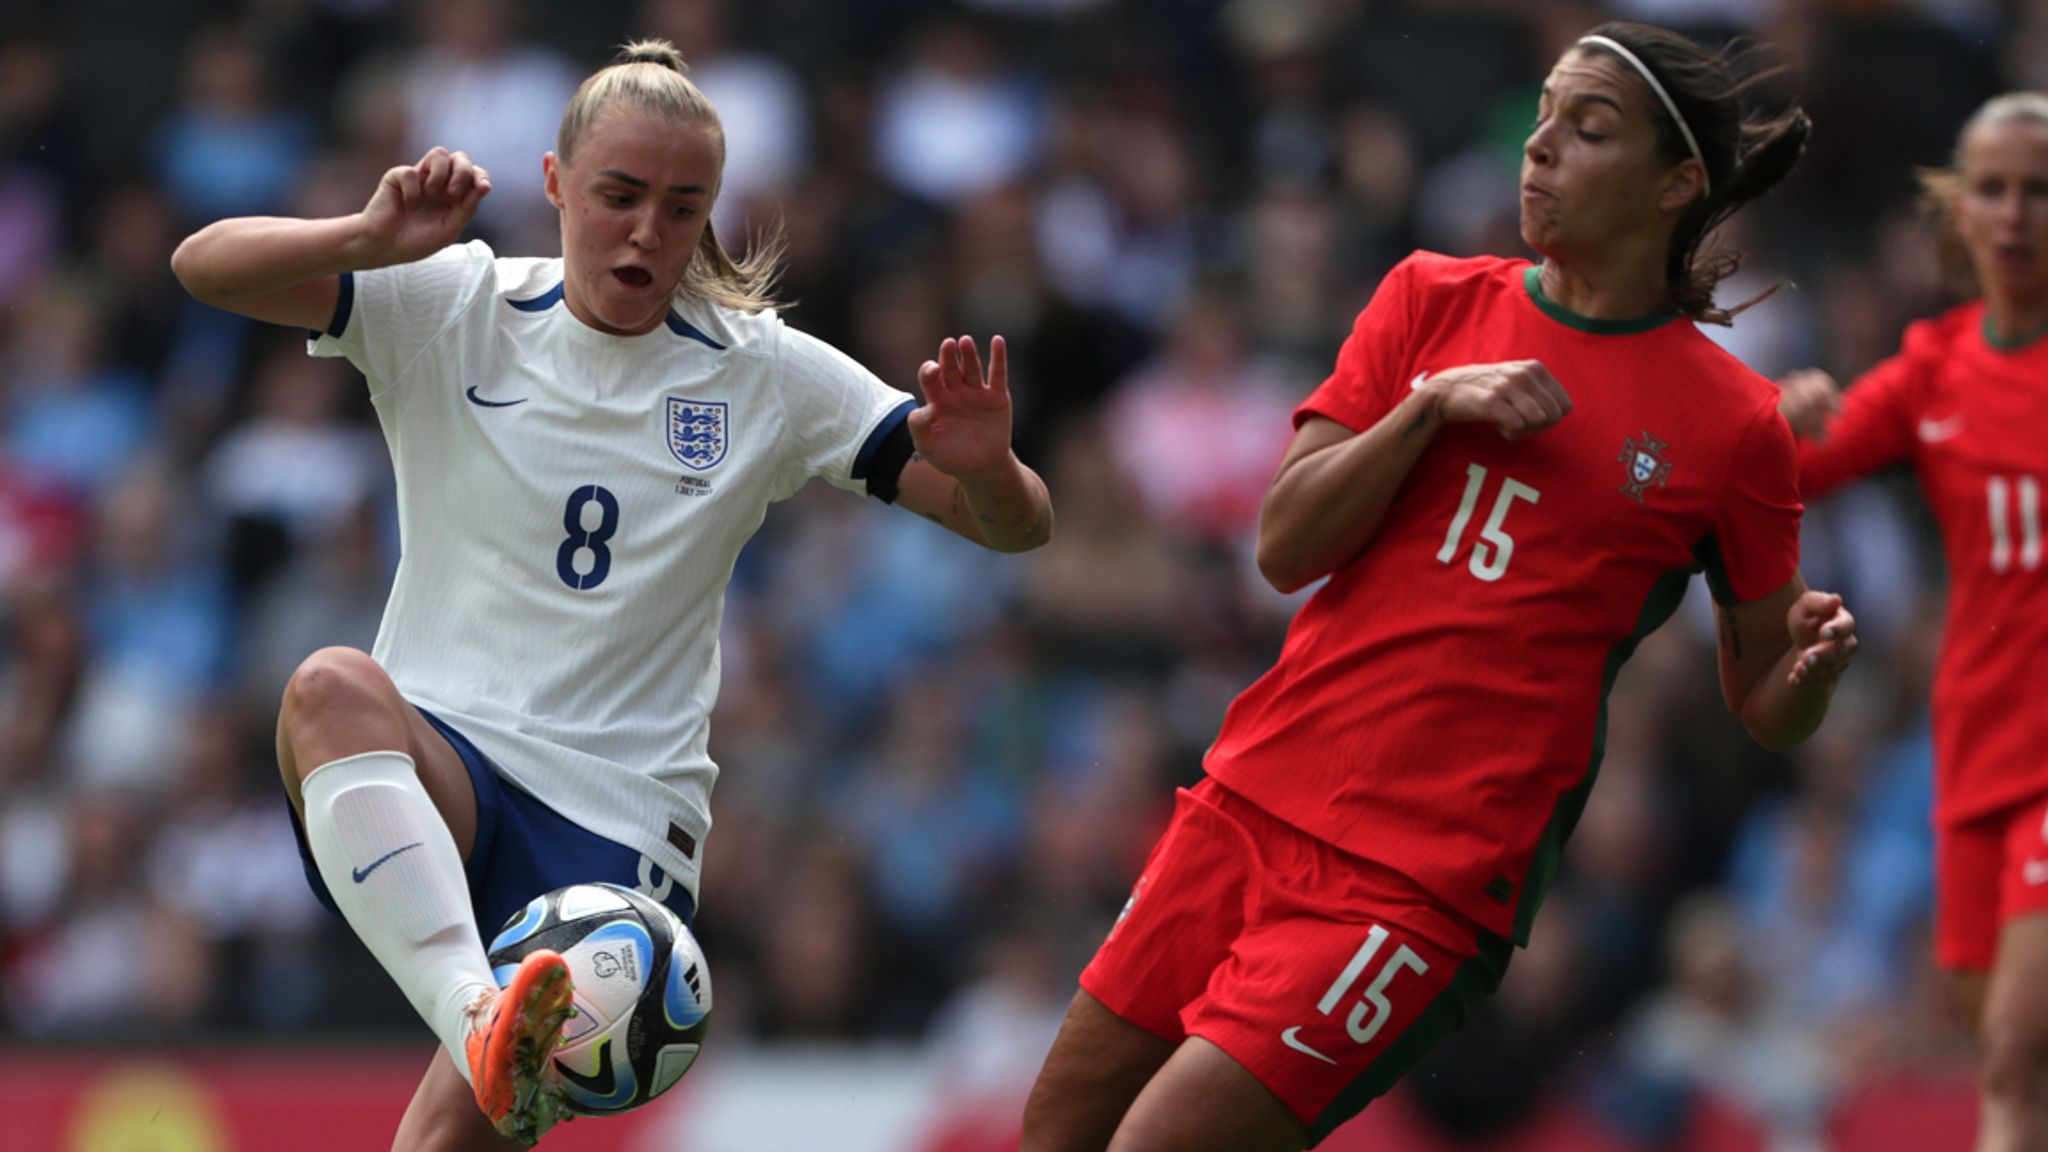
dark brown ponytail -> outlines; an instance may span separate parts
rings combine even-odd
[[[1802,154],[1812,124],[1796,104],[1771,115],[1757,107],[1760,87],[1777,78],[1779,69],[1757,66],[1758,50],[1713,52],[1681,35],[1649,25],[1611,21],[1589,33],[1617,41],[1638,57],[1665,89],[1698,142],[1710,189],[1679,218],[1667,257],[1666,278],[1671,307],[1700,322],[1728,325],[1734,316],[1777,289],[1728,310],[1714,304],[1715,287],[1739,269],[1742,257],[1738,252],[1708,246],[1716,229],[1739,209],[1776,186],[1795,168]],[[1677,125],[1654,99],[1658,114],[1660,152],[1673,164],[1693,155]],[[1580,51],[1606,51],[1598,45],[1582,45]]]

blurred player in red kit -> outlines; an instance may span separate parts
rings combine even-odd
[[[1234,702],[1206,759],[1207,779],[1184,793],[1119,922],[1090,965],[1025,1111],[1025,1152],[1262,1152],[1311,1146],[1384,1092],[1497,988],[1514,945],[1524,940],[1599,764],[1606,691],[1639,640],[1672,614],[1692,574],[1704,570],[1718,602],[1721,682],[1728,705],[1762,744],[1789,746],[1817,728],[1857,641],[1839,597],[1807,589],[1798,572],[1799,490],[1794,438],[1777,411],[1779,391],[1705,338],[1694,322],[1728,322],[1712,291],[1733,261],[1700,249],[1716,225],[1792,170],[1809,129],[1803,112],[1763,117],[1728,61],[1671,32],[1617,22],[1584,37],[1550,71],[1523,155],[1520,230],[1544,262],[1415,254],[1388,273],[1342,350],[1332,375],[1295,413],[1296,436],[1263,503],[1258,561],[1271,584],[1288,591],[1329,578],[1296,615],[1278,663]]]
[[[1907,328],[1901,349],[1839,394],[1825,373],[1797,373],[1785,381],[1783,412],[1799,435],[1802,491],[1814,499],[1888,464],[1910,463],[1940,528],[1951,592],[1932,703],[1936,747],[1937,959],[1954,981],[1958,1005],[1978,1031],[1983,1053],[1978,1152],[2048,1150],[2048,911],[2048,611],[2048,563],[2044,563],[2042,488],[2048,484],[2048,95],[2016,92],[1989,101],[1965,124],[1952,168],[1926,174],[1927,200],[1944,222],[1944,270],[1973,300]]]

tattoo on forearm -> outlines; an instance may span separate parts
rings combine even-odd
[[[1431,418],[1431,413],[1425,410],[1417,415],[1400,433],[1401,439],[1407,439],[1423,429],[1428,423]]]

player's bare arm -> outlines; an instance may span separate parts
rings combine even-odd
[[[1837,594],[1809,590],[1797,573],[1780,591],[1748,603],[1717,607],[1720,634],[1719,667],[1724,699],[1757,742],[1774,749],[1788,747],[1809,737],[1823,720],[1835,686],[1858,646],[1854,618]]]
[[[1455,367],[1420,379],[1406,398],[1370,429],[1356,434],[1337,422],[1318,417],[1305,421],[1285,454],[1262,506],[1258,552],[1259,570],[1278,591],[1292,592],[1330,573],[1363,551],[1377,530],[1396,492],[1443,423],[1490,422],[1509,440],[1554,426],[1571,409],[1571,399],[1541,363],[1532,360]]]
[[[1012,404],[1008,386],[1006,342],[999,335],[992,340],[990,361],[986,373],[972,337],[949,338],[942,342],[937,359],[924,362],[918,378],[927,403],[910,414],[908,423],[915,451],[899,477],[897,503],[974,542],[1004,553],[1037,549],[1051,538],[1053,516],[1047,486],[1011,452]]]
[[[401,264],[424,258],[457,240],[490,189],[490,175],[463,153],[435,147],[414,164],[394,167],[385,173],[363,211],[352,216],[315,220],[278,217],[242,217],[215,222],[183,241],[172,257],[173,272],[194,297],[215,307],[271,323],[311,329],[326,328],[339,300],[339,274]]]

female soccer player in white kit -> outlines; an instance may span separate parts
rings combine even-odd
[[[407,1151],[531,1146],[561,1112],[542,1074],[569,1004],[568,972],[552,952],[532,956],[499,994],[477,927],[497,925],[536,894],[572,882],[604,880],[635,886],[691,916],[715,766],[707,756],[707,720],[719,682],[718,628],[735,557],[775,502],[814,477],[899,504],[991,549],[1029,550],[1050,538],[1052,514],[1044,483],[1011,453],[1005,347],[996,337],[987,374],[971,338],[947,339],[919,371],[924,407],[824,343],[785,326],[768,305],[773,253],[736,264],[708,225],[725,155],[721,123],[666,41],[632,43],[577,91],[544,166],[547,196],[560,212],[563,258],[498,258],[484,243],[453,244],[491,188],[489,173],[443,148],[386,173],[362,213],[328,220],[245,218],[216,222],[184,241],[172,260],[179,278],[199,300],[254,318],[313,330],[312,354],[346,357],[365,374],[395,464],[403,551],[373,655],[336,647],[312,654],[287,684],[277,746],[316,892],[347,919],[455,1058],[433,1061],[393,1145]]]

